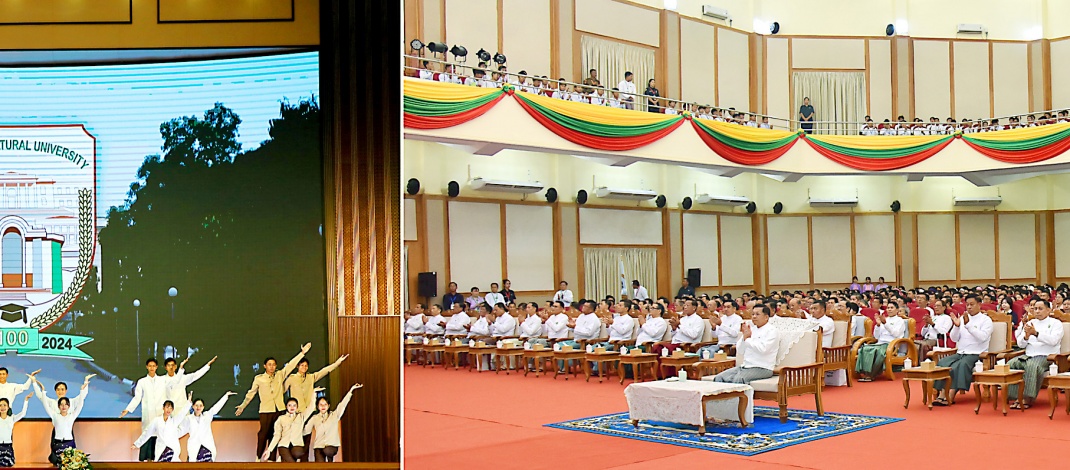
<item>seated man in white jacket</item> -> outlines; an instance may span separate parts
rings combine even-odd
[[[409,311],[405,312],[405,328],[404,332],[406,337],[410,335],[422,335],[425,330],[425,326],[424,305],[421,303],[416,303]]]
[[[499,303],[493,306],[493,314],[495,319],[490,329],[491,337],[498,338],[509,336],[514,336],[517,324],[516,318],[509,314],[504,303]]]
[[[636,346],[648,352],[651,344],[662,340],[668,328],[668,322],[663,318],[664,312],[664,306],[660,304],[653,304],[650,310],[650,314],[646,318],[640,317],[639,321],[640,327],[636,341]]]
[[[667,349],[670,354],[677,349],[681,349],[682,345],[699,343],[703,335],[707,321],[698,315],[699,301],[694,299],[685,299],[683,303],[680,319],[670,319],[669,324],[673,329],[671,343],[662,347],[655,346],[651,351],[657,354],[663,354],[660,349]],[[676,367],[661,366],[661,377],[670,377],[676,375]]]
[[[424,332],[425,336],[433,338],[440,337],[444,334],[447,320],[442,315],[442,310],[440,306],[436,304],[430,306],[429,312],[430,316],[427,316],[424,326]]]
[[[471,322],[471,317],[465,312],[465,303],[455,303],[452,308],[453,312],[445,326],[444,333],[446,337],[451,338],[467,337],[468,333],[468,328]]]
[[[489,317],[491,313],[491,309],[488,304],[484,303],[477,308],[479,316],[468,327],[468,338],[469,342],[482,340],[483,341],[489,340],[491,335],[491,321]],[[482,356],[483,363],[479,365],[480,370],[491,370],[493,362],[493,358],[488,356]]]
[[[569,327],[573,328],[575,340],[591,341],[599,338],[599,334],[601,330],[602,322],[594,312],[597,304],[591,300],[583,300],[580,307],[581,313],[577,318],[569,322]]]
[[[622,342],[632,341],[632,333],[636,320],[629,315],[627,305],[624,301],[620,301],[616,304],[612,323],[608,326],[610,347],[615,349],[616,345]]]
[[[1015,333],[1015,337],[1019,347],[1025,348],[1025,354],[1015,357],[1008,363],[1011,370],[1024,370],[1024,388],[1021,402],[1015,402],[1011,408],[1030,408],[1035,401],[1049,368],[1048,356],[1060,353],[1060,346],[1064,333],[1062,321],[1051,316],[1051,303],[1044,299],[1038,299],[1034,305],[1034,319],[1021,322]],[[1019,397],[1018,384],[1012,384],[1007,388],[1008,397]]]
[[[538,311],[538,305],[533,302],[530,303],[522,303],[518,306],[520,311],[524,313],[524,318],[520,325],[520,338],[532,342],[542,341],[542,345],[547,343],[540,338],[545,335],[544,328],[545,319]]]
[[[769,321],[772,313],[769,307],[764,305],[755,305],[752,310],[752,316],[753,328],[749,322],[742,325],[741,341],[737,344],[737,355],[743,353],[743,361],[741,365],[724,371],[714,377],[714,381],[720,382],[748,384],[753,381],[772,377],[779,346],[779,333]]]

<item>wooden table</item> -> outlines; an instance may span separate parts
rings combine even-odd
[[[1045,380],[1049,393],[1050,408],[1049,419],[1053,419],[1054,413],[1057,407],[1059,394],[1060,390],[1068,391],[1070,394],[1070,375],[1048,375]],[[1066,413],[1070,416],[1070,398],[1068,398],[1066,409]]]
[[[406,341],[405,343],[405,361],[407,365],[411,365],[416,356],[416,353],[423,352],[424,350],[424,345],[421,340],[421,342],[414,343],[410,343]]]
[[[435,362],[435,354],[445,352],[446,346],[444,343],[437,344],[429,344],[423,346],[425,358],[423,365],[424,368],[430,363],[431,367],[434,368]],[[445,363],[443,362],[443,366],[445,367]],[[443,361],[446,360],[443,356]]]
[[[633,380],[636,382],[643,382],[641,371],[643,365],[650,365],[652,374],[656,380],[657,374],[655,369],[658,363],[658,355],[651,353],[634,354],[630,349],[629,354],[619,356],[618,372],[620,379],[620,384],[623,384],[625,376],[624,365],[633,365]]]
[[[918,381],[922,383],[923,399],[923,404],[928,406],[931,411],[933,407],[933,385],[935,380],[944,380],[944,391],[946,396],[950,397],[950,386],[951,380],[949,367],[935,367],[931,370],[926,370],[919,367],[910,368],[901,370],[904,374],[902,381],[905,393],[904,409],[908,407],[910,399],[910,389],[909,385],[910,381]]]
[[[496,345],[492,343],[487,343],[483,347],[475,346],[469,346],[469,372],[474,368],[480,373],[484,370],[480,370],[481,362],[481,358],[484,356],[488,356],[488,366],[493,367],[495,362],[490,360],[490,356],[495,354],[497,349]]]
[[[495,370],[496,375],[499,370],[505,369],[507,375],[509,375],[509,368],[506,359],[512,357],[517,359],[517,367],[522,367],[526,368],[526,361],[521,360],[525,351],[521,345],[518,342],[516,347],[509,347],[497,348],[495,353],[497,358],[497,367]],[[521,364],[522,361],[525,364]]]
[[[998,410],[1000,402],[1002,404],[1002,412],[1006,417],[1008,408],[1007,386],[1013,384],[1018,384],[1018,394],[1017,398],[1020,403],[1022,399],[1022,392],[1024,388],[1024,371],[1020,370],[1012,370],[1006,373],[1000,372],[993,370],[985,370],[987,371],[973,373],[973,382],[974,390],[977,401],[977,406],[975,409],[975,414],[979,413],[983,400],[981,388],[984,386],[992,388],[991,396],[994,409]],[[999,397],[1001,387],[1003,391],[1001,400]],[[1022,410],[1024,413],[1024,406]]]
[[[564,375],[567,382],[568,378],[567,375],[569,369],[572,369],[573,377],[577,377],[577,372],[572,367],[571,361],[583,361],[587,352],[583,349],[574,349],[571,351],[554,351],[553,358],[556,360],[565,361],[566,371],[561,375]],[[554,376],[555,380],[560,373],[560,369],[555,365],[554,369],[555,373]]]
[[[607,362],[619,362],[619,352],[613,351],[607,351],[603,353],[592,352],[586,354],[584,364],[584,370],[587,382],[589,382],[591,371],[590,364],[594,363],[599,366],[598,369],[598,378],[600,384],[605,374],[605,367]]]
[[[469,349],[466,343],[459,346],[448,345],[444,346],[443,353],[444,351],[444,367],[448,367],[451,358],[455,370],[459,369],[460,355],[463,353],[468,353]]]
[[[691,380],[681,381],[671,379],[646,383],[633,383],[624,391],[628,403],[631,422],[637,429],[641,420],[673,422],[698,426],[699,435],[704,435],[708,418],[707,404],[714,401],[738,399],[738,404],[734,414],[743,428],[748,427],[747,414],[752,404],[746,393],[753,391],[750,386],[743,384],[733,384]]]
[[[528,370],[526,363],[528,359],[533,359],[535,367],[535,376],[538,377],[540,372],[545,373],[545,366],[546,362],[552,359],[554,355],[554,351],[550,348],[546,348],[539,350],[524,350],[522,357],[525,363],[525,370],[524,375],[527,376]]]
[[[702,359],[693,366],[697,372],[699,378],[709,375],[716,375],[725,370],[735,367],[736,363],[736,359],[733,357],[729,357],[724,359]],[[711,374],[706,374],[705,371],[711,371]]]
[[[659,365],[665,367],[673,367],[678,369],[682,368],[686,370],[686,368],[694,365],[702,359],[698,355],[679,357],[670,356],[659,358]],[[689,374],[689,377],[699,379],[702,377],[697,375],[697,371],[696,374]]]

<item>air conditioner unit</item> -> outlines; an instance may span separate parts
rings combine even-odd
[[[731,17],[728,10],[710,5],[703,5],[702,10],[702,14],[705,16],[721,20],[729,20]]]
[[[646,190],[616,189],[613,188],[601,187],[596,189],[595,194],[599,198],[632,200],[639,201],[648,200],[657,197],[656,191]]]
[[[857,196],[852,198],[828,198],[824,199],[816,198],[809,198],[809,204],[812,207],[854,207],[858,205],[858,200]]]
[[[518,182],[498,180],[491,180],[480,178],[475,178],[469,184],[473,190],[522,193],[533,193],[538,192],[544,189],[544,185],[539,182]]]
[[[954,206],[979,207],[994,207],[998,205],[1002,202],[1001,196],[996,196],[992,197],[974,197],[968,198],[958,197],[954,197]]]
[[[957,24],[957,32],[965,34],[982,34],[987,32],[987,29],[983,25],[979,24]]]
[[[695,197],[695,202],[701,204],[719,205],[728,206],[735,206],[746,205],[751,201],[748,198],[740,196],[711,196],[708,194],[702,194]]]

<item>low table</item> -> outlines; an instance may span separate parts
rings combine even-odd
[[[745,428],[753,419],[753,390],[749,385],[690,380],[682,380],[669,380],[630,384],[624,391],[629,407],[629,416],[633,424],[637,429],[641,420],[670,422],[698,426],[700,436],[706,432],[706,423],[709,418],[737,421]],[[723,406],[708,408],[707,403],[723,401]],[[737,401],[733,406],[732,399]]]
[[[1046,383],[1049,391],[1050,407],[1049,419],[1052,419],[1058,403],[1059,391],[1064,390],[1070,392],[1070,374],[1067,375],[1060,374],[1056,375],[1049,375],[1046,379]],[[1067,400],[1066,413],[1070,416],[1070,399]]]
[[[526,361],[521,359],[525,351],[522,346],[518,346],[514,347],[504,347],[496,349],[497,366],[494,373],[496,373],[500,370],[504,369],[507,375],[510,373],[509,358],[514,358],[515,367],[520,368],[518,367],[526,366]],[[520,364],[524,362],[525,364]]]
[[[728,357],[724,359],[702,359],[693,366],[699,373],[700,377],[708,375],[716,375],[725,370],[735,367],[736,363],[736,359],[733,357]],[[709,374],[706,374],[707,371],[713,372]]]
[[[444,367],[448,367],[450,362],[449,359],[452,359],[452,363],[456,371],[459,367],[461,353],[468,353],[469,349],[468,344],[463,344],[459,346],[448,345],[444,346]]]
[[[702,359],[697,355],[687,355],[683,357],[671,357],[673,356],[661,357],[659,360],[659,365],[665,367],[673,367],[679,369],[683,368],[685,370],[699,362]],[[696,374],[689,374],[690,378],[697,379],[702,378]]]
[[[527,376],[529,370],[526,365],[528,359],[534,359],[535,375],[537,378],[541,372],[545,374],[545,365],[547,361],[552,359],[554,355],[554,351],[550,348],[546,348],[539,350],[524,350],[522,357],[525,364],[525,370],[524,375]]]
[[[557,360],[565,361],[566,371],[561,375],[564,375],[566,382],[568,379],[567,373],[572,367],[571,361],[583,361],[587,352],[583,349],[574,349],[571,351],[554,351],[553,358]],[[560,368],[555,365],[555,371],[554,378],[556,379],[560,372]],[[573,370],[572,374],[576,378],[577,373]]]
[[[591,376],[591,363],[598,365],[598,378],[600,384],[605,375],[606,363],[618,362],[620,354],[616,351],[608,351],[601,353],[593,352],[585,354],[584,369],[587,383]]]
[[[405,347],[405,361],[406,365],[411,365],[416,358],[417,354],[424,351],[424,345],[421,340],[421,342],[414,343],[410,343],[407,341],[404,343]]]
[[[446,347],[445,343],[433,344],[429,344],[423,346],[425,358],[423,365],[424,368],[430,363],[431,367],[434,368],[436,355],[441,353],[445,353]],[[443,356],[443,366],[445,367],[444,362],[445,358]]]
[[[919,367],[910,368],[901,370],[904,374],[902,381],[905,393],[904,409],[908,407],[910,399],[910,389],[909,385],[910,381],[918,381],[922,383],[923,399],[923,404],[928,406],[931,411],[933,407],[933,389],[934,381],[939,380],[945,380],[944,385],[944,391],[946,396],[950,397],[950,386],[951,380],[949,367],[936,367],[931,370],[926,370]]]
[[[634,382],[642,382],[642,365],[650,365],[652,376],[657,377],[656,369],[658,362],[658,355],[651,353],[632,354],[630,351],[629,354],[623,354],[619,356],[618,372],[620,379],[619,383],[623,384],[625,376],[624,365],[633,365],[633,378]]]
[[[483,371],[482,366],[482,356],[488,356],[488,371],[490,367],[494,367],[494,362],[492,359],[497,349],[495,343],[485,343],[485,346],[481,347],[477,346],[468,346],[469,357],[469,372],[474,368],[480,373]]]
[[[983,400],[981,389],[983,385],[992,388],[991,396],[994,409],[999,409],[999,404],[1002,403],[1002,411],[1004,416],[1007,416],[1008,405],[1007,386],[1013,384],[1019,385],[1017,398],[1020,403],[1022,399],[1022,392],[1024,388],[1024,371],[1020,370],[1012,370],[1006,373],[1000,372],[993,370],[985,370],[987,371],[973,373],[973,383],[975,395],[977,399],[977,406],[974,414],[978,414],[982,404]],[[1003,391],[1001,401],[999,397],[1001,387]],[[1024,406],[1022,409],[1024,413]]]

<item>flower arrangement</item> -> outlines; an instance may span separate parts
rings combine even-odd
[[[88,455],[82,451],[75,448],[67,448],[62,451],[60,455],[60,470],[92,470],[93,467],[89,461]]]

